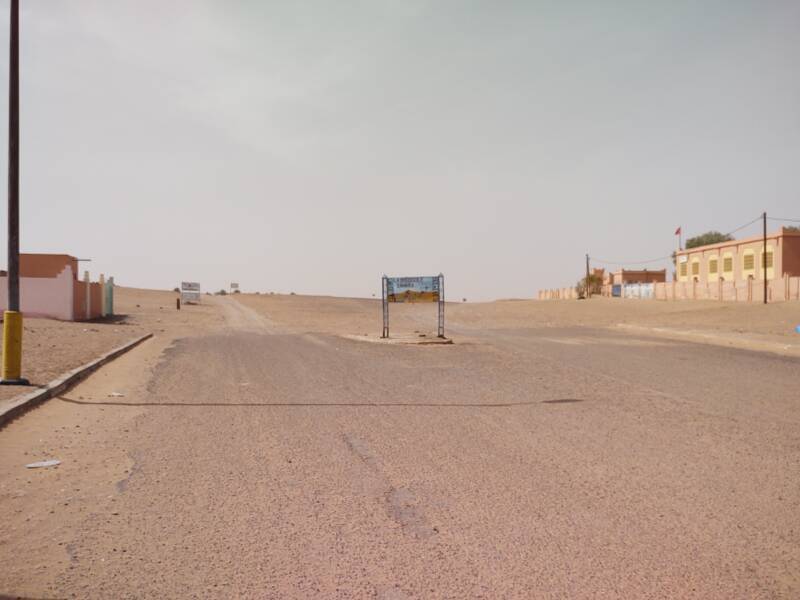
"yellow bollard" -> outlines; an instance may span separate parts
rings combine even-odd
[[[22,340],[23,326],[23,316],[21,312],[15,311],[4,311],[3,335],[2,380],[0,384],[13,385],[28,385],[29,382],[21,377]]]

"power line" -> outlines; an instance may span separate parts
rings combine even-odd
[[[725,234],[724,235],[728,236],[741,230],[761,220],[764,216],[760,215],[751,221],[735,229],[730,231]]]
[[[620,261],[608,261],[592,257],[591,258],[593,262],[605,265],[621,266],[640,265],[644,265],[668,260],[672,261],[674,255],[672,254],[650,260],[636,261],[628,261],[624,262]],[[729,236],[757,222],[762,220],[763,215],[760,215],[752,220],[722,235]]]
[[[773,217],[768,217],[768,220],[773,221],[793,222],[800,223],[800,219],[777,218]]]

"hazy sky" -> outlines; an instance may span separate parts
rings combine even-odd
[[[199,280],[208,291],[238,280],[245,290],[368,296],[379,290],[380,276],[445,273],[448,298],[532,297],[538,288],[571,284],[581,275],[585,252],[607,260],[635,261],[666,255],[674,248],[677,225],[689,235],[711,229],[730,230],[766,211],[777,216],[800,218],[800,1],[788,1],[472,2],[425,1],[283,2],[216,0],[22,0],[22,251],[67,253],[92,260],[91,273],[115,274],[119,284],[171,288],[182,280]],[[0,113],[6,122],[8,0],[0,3]],[[0,148],[2,190],[6,179],[6,135]],[[0,232],[4,264],[6,219]]]

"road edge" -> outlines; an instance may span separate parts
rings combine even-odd
[[[612,329],[621,330],[631,333],[656,335],[674,340],[678,340],[749,351],[769,353],[790,357],[800,357],[800,346],[790,343],[785,343],[774,340],[722,334],[715,332],[692,330],[682,330],[665,327],[653,327],[622,323],[617,323]]]
[[[0,410],[0,430],[11,421],[42,402],[66,391],[84,379],[99,368],[153,337],[154,333],[148,333],[122,345],[110,351],[98,358],[70,371],[33,392],[15,397],[9,405]]]

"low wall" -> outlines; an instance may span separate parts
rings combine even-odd
[[[94,319],[102,317],[102,284],[98,283],[88,283],[84,281],[74,281],[74,288],[73,292],[74,302],[74,311],[72,320],[80,321]],[[88,285],[89,302],[88,313],[86,304],[87,286]]]
[[[538,299],[542,300],[559,299],[578,299],[578,294],[574,287],[565,287],[567,288],[562,288],[546,290],[540,290],[538,293]]]
[[[622,298],[641,299],[654,299],[655,287],[658,284],[652,283],[647,283],[645,284],[626,284],[622,285],[620,294]]]
[[[751,280],[737,282],[723,281],[705,284],[697,282],[666,282],[643,284],[626,284],[621,286],[603,285],[599,295],[606,297],[619,297],[631,299],[678,300],[708,300],[732,302],[763,302],[764,296],[763,280]],[[800,277],[785,277],[781,279],[769,280],[767,288],[767,301],[774,302],[800,300]],[[558,299],[576,299],[577,294],[574,288],[561,288],[538,291],[538,300]]]
[[[722,281],[710,283],[688,282],[672,282],[655,284],[655,300],[707,300],[745,302],[764,302],[764,291],[763,280],[751,280],[736,282]],[[767,287],[767,300],[773,302],[795,300],[800,300],[800,277],[787,277],[781,279],[769,280]]]

